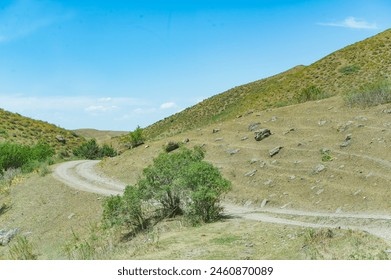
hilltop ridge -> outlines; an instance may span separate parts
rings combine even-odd
[[[330,95],[339,95],[348,93],[369,83],[386,78],[390,78],[391,64],[387,63],[391,58],[391,29],[386,30],[374,36],[341,49],[308,66],[298,66],[277,75],[236,87],[211,97],[197,104],[178,113],[152,124],[145,129],[146,134],[152,138],[159,138],[175,134],[205,125],[234,118],[238,115],[243,114],[250,110],[260,110],[275,107],[279,107],[295,103],[295,98],[302,91],[311,86],[315,86]]]

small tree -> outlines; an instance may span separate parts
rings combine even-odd
[[[219,219],[222,209],[219,204],[221,195],[230,189],[230,182],[222,177],[218,169],[209,163],[204,161],[196,162],[190,165],[184,177],[186,186],[191,190],[190,195],[191,200],[187,206],[185,212],[187,216],[193,223],[204,222],[211,222]]]
[[[143,133],[143,129],[139,126],[137,126],[137,127],[134,131],[129,133],[130,143],[131,141],[131,147],[133,148],[138,146],[144,144],[145,139],[144,138]]]
[[[138,183],[140,187],[145,193],[147,198],[159,200],[163,208],[163,213],[165,216],[172,217],[183,214],[182,204],[185,196],[187,196],[189,190],[185,184],[186,182],[183,177],[186,173],[186,171],[193,162],[200,162],[204,157],[204,152],[200,149],[196,149],[192,151],[188,149],[183,149],[175,153],[161,153],[158,157],[154,159],[153,164],[145,169],[143,172],[144,178],[139,181]]]

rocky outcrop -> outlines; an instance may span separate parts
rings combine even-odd
[[[255,139],[256,141],[260,141],[270,136],[271,135],[271,131],[268,129],[265,128],[257,131],[255,131]]]
[[[276,147],[270,150],[269,153],[270,157],[272,157],[278,154],[283,147],[281,146],[277,146],[279,147]]]

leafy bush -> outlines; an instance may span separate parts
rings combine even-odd
[[[328,94],[321,89],[313,85],[302,90],[296,97],[297,102],[302,103],[304,102],[318,100],[327,98],[331,96],[332,95]]]
[[[100,148],[97,143],[95,139],[92,139],[82,144],[77,148],[73,151],[73,154],[78,157],[94,160],[100,157]]]
[[[42,162],[54,155],[54,151],[49,145],[43,144],[38,144],[31,147],[23,145],[12,143],[5,142],[0,144],[0,173],[10,168],[21,168],[25,171],[32,171],[27,167],[35,162]]]
[[[129,136],[131,147],[132,148],[136,147],[140,145],[144,144],[145,139],[143,135],[143,129],[138,126],[137,127],[134,131],[129,133]]]
[[[368,84],[355,91],[348,94],[344,97],[345,103],[349,106],[369,107],[387,103],[391,102],[391,82],[387,80],[382,80],[374,83]]]
[[[205,151],[197,147],[192,150],[183,148],[173,153],[162,153],[154,159],[153,164],[143,170],[143,176],[138,182],[136,186],[127,186],[124,195],[111,197],[105,201],[103,219],[106,226],[110,227],[115,225],[126,226],[133,232],[146,229],[152,220],[159,221],[163,219],[183,215],[193,224],[204,222],[211,222],[219,219],[222,209],[219,204],[221,195],[230,189],[230,182],[223,178],[218,169],[203,160]],[[155,211],[150,211],[151,207]]]
[[[200,148],[192,151],[188,149],[183,149],[177,153],[167,154],[169,153],[162,153],[156,158],[154,160],[152,165],[143,170],[144,178],[137,183],[144,192],[147,198],[159,200],[163,208],[164,215],[168,217],[172,217],[183,214],[183,210],[181,206],[183,199],[181,199],[189,189],[186,186],[185,175],[193,163],[200,162],[204,157],[204,151]]]
[[[113,157],[117,155],[117,152],[110,146],[106,144],[104,144],[102,148],[98,145],[95,139],[92,139],[80,145],[78,148],[74,149],[73,154],[78,157],[93,160],[98,159],[104,157]]]
[[[104,144],[100,150],[100,157],[113,157],[117,156],[117,152],[113,147],[106,144]]]

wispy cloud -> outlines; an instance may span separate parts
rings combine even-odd
[[[358,29],[378,29],[378,27],[376,23],[370,23],[362,19],[358,19],[354,17],[347,17],[346,19],[342,21],[330,22],[322,23],[318,23],[318,25],[327,26],[341,27],[345,28]]]
[[[52,2],[32,0],[15,0],[10,5],[0,12],[0,43],[3,43],[27,36],[41,29],[56,23],[67,20],[73,17],[73,13],[69,11],[65,11],[61,6]]]
[[[175,102],[168,102],[164,103],[160,105],[160,109],[169,109],[176,108],[178,107]]]

